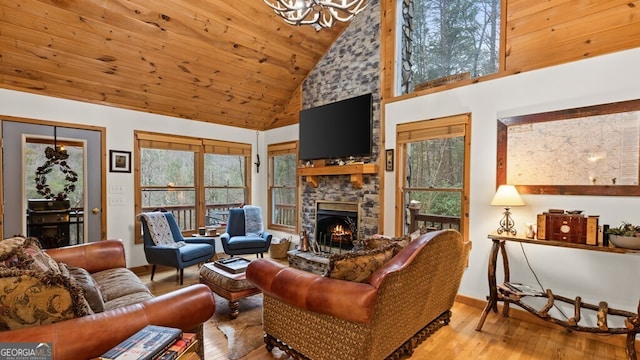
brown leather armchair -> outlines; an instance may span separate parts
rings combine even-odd
[[[179,328],[186,332],[195,332],[199,341],[198,353],[203,360],[203,323],[213,316],[215,309],[215,301],[209,288],[204,285],[193,285],[135,304],[83,317],[67,320],[52,324],[8,331],[0,332],[0,342],[45,342],[52,343],[53,359],[87,359],[97,357],[147,325],[151,324]],[[82,267],[92,273],[108,269],[126,266],[124,248],[120,240],[106,240],[98,242],[47,250],[46,252],[54,259],[72,266]]]
[[[329,359],[374,359],[397,358],[411,353],[419,343],[440,327],[449,323],[453,304],[463,274],[471,244],[463,241],[461,234],[453,229],[426,233],[412,242],[362,283],[334,279],[292,268],[264,259],[253,260],[247,269],[246,277],[264,292],[263,325],[268,351],[276,346],[295,357],[310,358],[316,360]]]

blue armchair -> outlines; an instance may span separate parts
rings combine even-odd
[[[176,220],[172,213],[168,212],[148,212],[140,215],[139,218],[142,224],[144,247],[144,251],[147,262],[152,265],[151,281],[153,279],[157,265],[172,267],[176,268],[179,272],[179,284],[183,285],[183,280],[184,268],[197,264],[209,261],[215,254],[215,242],[214,238],[199,237],[187,238],[183,237]]]
[[[226,232],[220,237],[224,252],[229,256],[248,254],[256,254],[256,257],[264,257],[264,252],[268,252],[272,239],[272,235],[266,231],[263,230],[261,214],[259,207],[247,205],[242,208],[234,208],[229,210],[229,214]]]

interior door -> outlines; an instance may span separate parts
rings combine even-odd
[[[104,218],[102,200],[103,186],[102,181],[103,157],[102,150],[102,133],[98,130],[70,128],[58,125],[40,124],[4,120],[2,124],[2,135],[3,149],[2,153],[3,179],[2,183],[3,199],[3,237],[7,238],[19,234],[27,235],[27,202],[25,198],[25,191],[26,177],[31,175],[25,173],[25,145],[28,138],[54,139],[54,130],[56,139],[64,140],[82,144],[84,156],[82,174],[82,189],[75,190],[83,192],[82,200],[72,206],[82,209],[81,230],[81,242],[94,242],[105,238],[106,232],[103,222]],[[51,171],[60,171],[53,167]]]

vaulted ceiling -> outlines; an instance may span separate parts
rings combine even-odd
[[[48,0],[2,0],[0,6],[0,87],[207,122],[258,130],[265,130],[296,123],[300,102],[300,87],[305,77],[344,29],[345,23],[317,32],[310,26],[297,27],[285,24],[262,0]]]

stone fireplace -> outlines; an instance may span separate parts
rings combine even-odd
[[[321,252],[339,252],[352,249],[354,245],[354,241],[359,239],[358,235],[360,206],[359,203],[347,202],[318,201],[316,204],[316,220],[315,239]]]
[[[316,242],[320,245],[323,239],[328,237],[332,230],[324,228],[326,223],[335,223],[342,226],[343,231],[354,232],[350,225],[355,223],[355,236],[364,237],[378,233],[379,222],[379,196],[378,191],[379,183],[377,174],[363,175],[363,184],[361,188],[354,188],[349,175],[331,176],[318,176],[318,186],[315,187],[301,181],[301,231],[306,231],[311,242]],[[342,232],[342,243],[346,242],[346,236]],[[342,223],[337,220],[338,216],[344,216]],[[318,222],[322,222],[322,226],[318,227]]]
[[[378,164],[381,151],[384,152],[384,145],[381,138],[381,113],[380,109],[381,71],[380,9],[380,1],[371,0],[367,9],[354,20],[368,26],[348,26],[331,48],[306,77],[301,87],[303,110],[367,93],[373,93],[372,124],[372,152],[369,158],[355,160],[370,164]],[[358,204],[357,235],[364,237],[378,233],[381,219],[380,196],[381,179],[380,174],[362,174],[362,180],[358,179],[358,186],[354,186],[354,182],[351,175],[318,175],[314,180],[314,184],[302,181],[299,185],[300,207],[300,231],[306,231],[312,241],[317,240],[317,204],[321,202],[345,202]]]

